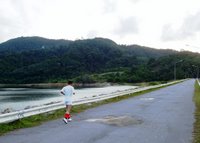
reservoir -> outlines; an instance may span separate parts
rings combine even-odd
[[[26,88],[0,88],[0,112],[1,112],[8,108],[12,111],[15,111],[34,107],[57,102],[62,102],[64,98],[65,97],[59,93],[61,89],[55,88],[48,89]],[[116,86],[112,86],[89,88],[75,89],[75,93],[76,93],[73,97],[73,101],[77,101],[77,100],[90,98],[96,96],[122,91],[136,88],[136,86],[118,85],[114,85]]]

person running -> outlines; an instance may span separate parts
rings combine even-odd
[[[66,112],[64,116],[63,120],[66,124],[72,120],[71,117],[70,113],[72,106],[72,96],[75,95],[75,91],[73,86],[73,82],[72,81],[68,81],[67,85],[61,89],[63,90],[59,91],[61,92],[61,94],[65,96],[64,101],[64,102],[66,106]]]

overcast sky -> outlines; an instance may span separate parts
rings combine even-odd
[[[108,38],[113,40],[119,44],[135,44],[157,48],[168,48],[178,50],[188,50],[198,52],[200,52],[200,0],[0,0],[0,42],[3,42],[12,38],[23,36],[40,36],[55,39],[68,39],[70,40],[100,37]]]

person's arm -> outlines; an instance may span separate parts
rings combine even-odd
[[[59,92],[63,95],[65,95],[63,91]]]
[[[75,91],[73,86],[73,95],[75,95]]]
[[[64,90],[64,88],[61,88],[63,89],[59,92],[63,95],[65,95]]]

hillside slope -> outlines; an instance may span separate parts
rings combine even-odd
[[[146,65],[148,65],[149,61],[156,61],[162,57],[165,57],[171,55],[175,55],[179,52],[171,50],[162,50],[145,47],[137,45],[120,45],[109,39],[102,38],[98,38],[81,40],[72,41],[66,40],[57,40],[49,39],[38,37],[19,37],[21,38],[12,39],[0,44],[0,83],[27,83],[50,82],[54,82],[66,79],[74,78],[83,75],[87,74],[91,74],[107,72],[119,69],[126,73],[127,72],[131,73],[131,71],[137,72],[141,71],[137,69],[145,66],[145,68],[141,70],[144,71],[148,69]],[[128,80],[131,81],[138,81],[136,80]],[[148,80],[152,79],[150,77]]]

